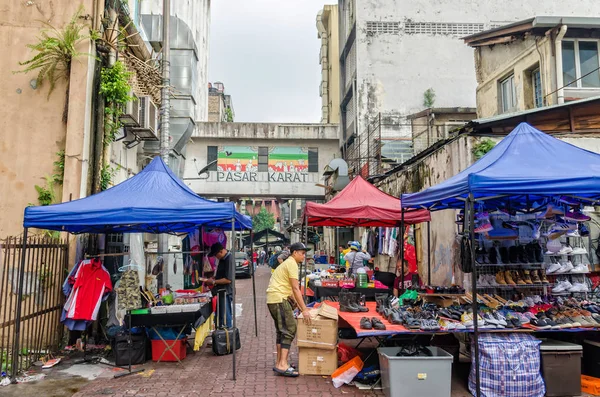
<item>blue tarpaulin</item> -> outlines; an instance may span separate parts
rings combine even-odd
[[[525,201],[530,203],[543,198],[556,195],[569,195],[592,200],[600,199],[600,155],[577,147],[546,134],[525,123],[521,123],[481,159],[463,171],[441,183],[417,193],[401,195],[401,206],[405,208],[427,208],[432,210],[448,208],[464,208],[466,198],[471,192],[475,200],[504,195],[503,202],[510,198],[515,206],[527,207]]]
[[[23,227],[63,231],[74,233],[143,232],[152,233],[177,233],[188,232],[201,225],[208,227],[221,227],[229,230],[234,219],[236,230],[252,229],[252,222],[250,218],[237,212],[233,202],[215,202],[200,197],[175,176],[161,158],[157,157],[138,174],[107,190],[91,196],[70,202],[46,206],[26,207]]]

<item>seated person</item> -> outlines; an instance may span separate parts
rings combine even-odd
[[[413,279],[416,278],[417,284],[416,286],[420,285],[418,273],[414,272],[410,272],[408,260],[404,260],[404,273],[403,277],[399,276],[402,272],[402,268],[400,258],[396,264],[396,274],[399,275],[395,278],[393,290],[393,295],[397,297],[401,295],[405,290],[411,288],[413,285]]]

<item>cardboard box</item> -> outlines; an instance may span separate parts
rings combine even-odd
[[[336,348],[338,336],[338,316],[337,309],[324,304],[317,309],[310,310],[311,314],[311,325],[306,325],[301,314],[297,321],[297,343],[298,347],[314,348],[331,350]]]
[[[299,349],[299,374],[304,375],[319,375],[330,376],[338,367],[338,363],[337,348],[329,349],[321,349],[301,347]]]

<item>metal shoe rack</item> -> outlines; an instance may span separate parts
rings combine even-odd
[[[533,231],[536,226],[530,217],[520,215],[514,216],[497,212],[489,214],[489,219],[495,231],[488,234],[478,234],[475,250],[475,262],[478,274],[477,289],[478,294],[495,294],[509,300],[519,300],[521,296],[536,295],[547,295],[553,286],[544,273],[544,257],[542,249]],[[502,229],[507,233],[497,233]]]

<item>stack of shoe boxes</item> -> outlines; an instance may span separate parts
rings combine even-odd
[[[338,315],[336,309],[323,303],[318,309],[311,309],[311,321],[310,325],[305,324],[301,314],[298,319],[297,330],[297,342],[299,350],[299,373],[302,375],[331,375],[338,367],[337,347],[338,329]]]

